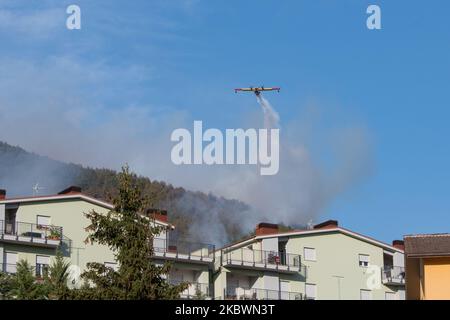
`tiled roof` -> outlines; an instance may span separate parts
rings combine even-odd
[[[404,237],[405,245],[405,252],[408,257],[441,256],[450,256],[450,234],[423,234],[421,235],[408,235]]]

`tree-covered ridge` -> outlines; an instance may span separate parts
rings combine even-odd
[[[249,209],[247,205],[237,200],[231,200],[200,192],[194,192],[159,181],[152,180],[147,177],[137,176],[136,181],[145,196],[153,200],[150,206],[168,211],[170,222],[176,225],[175,235],[194,241],[205,242],[213,242],[218,245],[239,239],[250,230],[243,230],[242,226],[236,223],[241,215]],[[44,188],[39,193],[44,194],[52,194],[62,190],[70,185],[76,185],[81,187],[84,193],[97,198],[109,201],[117,196],[118,184],[118,173],[113,170],[102,168],[89,168],[74,164],[69,164],[28,152],[19,147],[0,142],[0,188],[6,188],[9,196],[32,195],[32,187],[38,182]],[[201,222],[207,220],[213,213],[224,230],[224,234],[218,242],[199,234],[198,230],[193,230],[193,227],[202,226]]]

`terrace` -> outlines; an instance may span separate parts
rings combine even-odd
[[[209,284],[205,283],[193,282],[187,282],[188,284],[188,288],[181,293],[180,296],[181,299],[210,299],[210,295]],[[182,283],[181,281],[169,280],[169,283],[173,285],[177,285]]]
[[[63,228],[58,226],[41,225],[23,222],[7,222],[3,220],[0,220],[0,241],[33,245],[52,247],[56,247],[60,245],[63,237]]]
[[[224,266],[265,270],[270,270],[288,273],[297,273],[299,272],[305,275],[307,267],[301,264],[301,255],[293,254],[283,252],[260,250],[254,250],[247,247],[243,247],[226,252],[223,252],[223,262]]]
[[[392,266],[385,266],[382,270],[382,280],[383,284],[390,285],[404,285],[405,283],[405,269],[404,267]]]
[[[253,288],[231,287],[226,288],[226,299],[233,300],[303,300],[303,294],[298,292],[293,292],[272,290],[264,289]]]
[[[214,262],[214,252],[215,248],[214,245],[210,244],[191,242],[160,238],[155,238],[153,242],[154,246],[154,254],[155,258],[159,258],[173,260],[181,260],[206,264]]]

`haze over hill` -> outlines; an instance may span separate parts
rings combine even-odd
[[[212,243],[219,245],[235,240],[250,231],[244,229],[243,224],[235,223],[244,217],[250,208],[242,202],[199,192],[194,192],[159,181],[153,181],[146,177],[138,177],[138,182],[142,187],[144,194],[149,195],[154,201],[153,206],[168,210],[170,221],[176,225],[175,235],[195,241]],[[7,196],[15,196],[32,195],[34,186],[37,182],[41,187],[40,194],[54,194],[70,185],[80,186],[86,194],[103,199],[108,200],[115,194],[117,185],[117,172],[107,169],[93,169],[74,164],[69,164],[28,152],[19,147],[0,142],[0,188],[7,189]],[[214,223],[215,228],[207,227]]]

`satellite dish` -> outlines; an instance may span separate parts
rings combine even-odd
[[[70,265],[68,269],[68,276],[67,283],[68,287],[73,289],[76,288],[80,288],[82,283],[81,280],[81,270],[79,266],[75,265]]]

